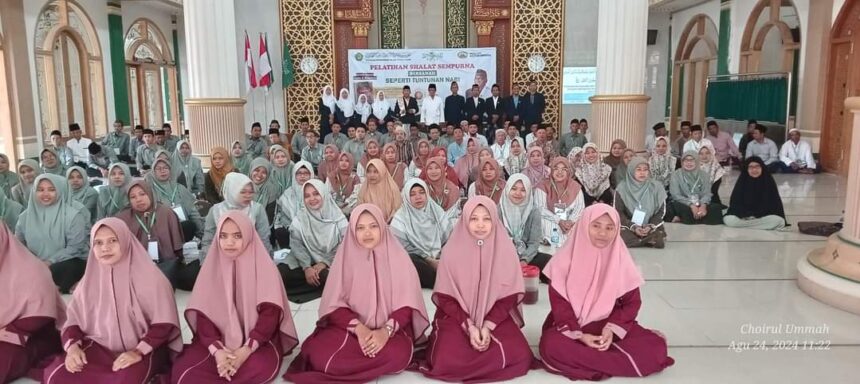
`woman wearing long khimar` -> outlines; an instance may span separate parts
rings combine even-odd
[[[586,208],[571,237],[555,254],[543,271],[550,281],[549,293],[551,310],[544,323],[539,349],[544,366],[549,372],[561,375],[573,380],[602,380],[613,376],[630,377],[642,377],[661,371],[675,362],[667,353],[667,342],[660,333],[642,327],[636,320],[641,304],[639,288],[644,281],[619,233],[620,222],[616,212],[610,205],[596,204]]]
[[[283,356],[288,355],[299,342],[285,290],[278,273],[260,237],[256,234],[253,222],[241,212],[229,211],[222,216],[218,224],[218,241],[210,249],[188,302],[185,317],[193,334],[192,343],[186,346],[173,367],[171,381],[178,384],[221,383],[229,381],[237,383],[271,383],[280,371]]]
[[[390,232],[381,210],[374,205],[362,204],[355,208],[350,218],[349,228],[332,266],[319,308],[320,319],[314,332],[302,345],[301,351],[289,368],[283,379],[300,384],[333,383],[357,383],[373,381],[382,376],[399,373],[411,363],[415,343],[422,340],[429,323],[417,274],[406,252]]]
[[[51,384],[74,383],[102,384],[125,383],[144,383],[159,375],[169,373],[171,358],[181,351],[182,345],[179,322],[172,286],[152,262],[146,250],[133,237],[121,219],[107,218],[96,223],[91,232],[91,251],[84,276],[74,293],[67,309],[68,319],[63,328],[62,339],[65,356],[58,359],[44,371],[44,382]]]
[[[427,352],[427,360],[420,370],[428,377],[446,381],[470,382],[484,382],[509,380],[526,374],[530,368],[534,358],[521,329],[524,324],[521,305],[525,293],[522,272],[516,250],[500,221],[496,204],[486,196],[477,196],[467,201],[462,215],[443,250],[432,299],[437,309]]]
[[[9,227],[0,220],[0,289],[7,294],[0,295],[0,375],[0,383],[6,383],[25,376],[35,380],[42,380],[45,360],[62,351],[58,329],[65,321],[65,304],[54,285],[49,269],[15,238]]]

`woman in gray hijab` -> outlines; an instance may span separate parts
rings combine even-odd
[[[155,199],[160,203],[171,208],[176,214],[180,222],[184,239],[190,242],[194,237],[203,238],[204,221],[195,204],[197,200],[186,187],[176,182],[174,170],[175,165],[168,160],[156,159],[152,166],[152,170],[144,179],[152,186]]]
[[[10,197],[11,195],[12,188],[19,183],[19,179],[18,174],[10,169],[11,165],[10,158],[6,155],[0,152],[0,189],[5,193],[6,197]]]
[[[43,171],[36,161],[29,159],[25,159],[20,161],[17,168],[19,180],[18,184],[11,188],[10,198],[26,208],[33,190],[35,178],[43,173]]]
[[[107,185],[99,190],[99,199],[97,209],[97,216],[94,221],[113,216],[128,205],[128,199],[126,193],[128,187],[132,180],[132,177],[128,165],[121,163],[115,163],[110,165],[108,173],[108,181]]]
[[[274,258],[283,279],[289,298],[296,302],[306,302],[321,296],[329,270],[347,229],[348,221],[337,205],[326,184],[319,180],[311,178],[302,187],[302,208],[295,215],[289,231],[291,250],[288,256]]]
[[[3,189],[0,189],[0,221],[4,221],[9,229],[14,230],[18,220],[18,218],[25,208],[13,200],[9,199]]]
[[[619,214],[620,222],[620,234],[627,247],[646,247],[663,248],[665,244],[666,233],[663,224],[666,206],[666,193],[662,183],[651,177],[649,161],[638,157],[633,157],[627,165],[626,169],[627,175],[619,185],[615,193],[614,205]]]
[[[98,193],[89,183],[89,178],[86,171],[81,166],[72,166],[67,170],[65,175],[70,187],[71,198],[80,203],[87,209],[91,216],[91,223],[94,223],[97,212],[98,199],[99,197]]]
[[[50,148],[43,148],[40,154],[41,167],[42,167],[44,173],[48,173],[53,174],[64,176],[66,170],[59,157],[57,153],[54,149]]]
[[[510,237],[513,241],[522,266],[530,265],[535,266],[542,270],[552,256],[539,252],[539,247],[544,236],[542,222],[544,208],[533,192],[534,190],[530,180],[525,174],[519,173],[511,176],[506,183],[504,192],[500,199],[499,208],[499,217]],[[545,280],[542,274],[540,279]]]
[[[697,151],[686,151],[681,158],[681,168],[674,171],[670,180],[670,193],[672,197],[673,212],[675,216],[672,222],[681,222],[685,224],[697,224],[718,225],[723,223],[722,214],[723,207],[719,204],[712,204],[712,197],[710,181],[710,176],[700,168]]]
[[[16,226],[16,236],[32,253],[49,266],[55,283],[62,293],[68,293],[72,286],[80,280],[84,273],[89,249],[90,215],[85,207],[72,199],[66,179],[60,175],[46,174],[38,176],[34,182],[35,188],[30,197],[27,208],[20,216]]]
[[[401,191],[403,203],[393,216],[390,226],[391,231],[400,242],[411,258],[417,270],[422,288],[433,288],[442,247],[447,241],[457,218],[444,210],[435,200],[429,197],[428,187],[422,179],[413,178],[406,181]],[[457,214],[457,209],[450,211]]]
[[[190,192],[196,196],[204,191],[204,175],[201,162],[197,157],[193,156],[192,152],[192,148],[187,140],[182,140],[178,142],[171,159],[173,170],[177,183],[187,188]]]

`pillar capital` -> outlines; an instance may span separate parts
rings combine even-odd
[[[358,37],[367,37],[370,26],[370,22],[352,22],[351,25],[353,33],[353,36]]]
[[[478,20],[474,21],[477,31],[478,36],[489,36],[491,33],[494,26],[494,20]]]

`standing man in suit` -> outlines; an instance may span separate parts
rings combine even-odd
[[[545,110],[546,104],[544,94],[537,92],[537,82],[533,80],[528,83],[528,93],[524,96],[525,102],[525,112],[523,118],[524,122],[529,125],[542,122],[542,116]]]
[[[471,96],[467,99],[463,109],[465,118],[468,122],[480,122],[482,118],[484,106],[483,107],[484,100],[480,96],[480,90],[478,85],[474,84],[471,89]]]
[[[500,94],[500,89],[497,84],[493,84],[491,88],[491,97],[485,100],[484,106],[485,106],[484,110],[486,115],[486,120],[487,130],[489,131],[488,135],[491,134],[495,137],[495,129],[503,127],[502,126],[504,111],[503,99]]]
[[[458,84],[455,80],[450,86],[451,94],[445,98],[444,107],[444,114],[445,122],[456,124],[460,122],[463,118],[463,111],[466,101],[464,97],[458,94],[459,88]]]
[[[416,115],[418,114],[419,107],[415,98],[411,96],[411,88],[407,85],[405,85],[402,90],[402,97],[397,100],[394,111],[395,115],[402,124],[407,124],[411,125],[417,123]]]
[[[520,86],[517,84],[513,84],[511,95],[506,99],[505,106],[505,119],[511,121],[511,124],[518,128],[522,126],[522,118],[525,108],[525,104],[523,99],[520,94]]]

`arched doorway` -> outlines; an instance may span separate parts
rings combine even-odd
[[[791,73],[791,84],[789,106],[789,120],[793,121],[796,114],[796,106],[800,60],[801,33],[798,13],[791,0],[759,0],[747,21],[741,43],[740,63],[739,73],[786,72]],[[785,124],[791,124],[788,120]]]
[[[87,136],[94,137],[107,132],[107,125],[104,78],[101,51],[97,33],[89,17],[80,5],[71,0],[54,0],[44,6],[37,19],[34,43],[42,138],[46,139],[51,130],[58,129],[67,134],[68,124],[77,122],[82,125]]]
[[[705,101],[707,77],[716,73],[717,46],[718,32],[715,24],[709,17],[703,14],[698,14],[688,22],[681,35],[675,53],[672,80],[672,95],[671,104],[672,108],[671,129],[677,129],[679,120],[687,120],[702,124],[705,117]]]
[[[178,113],[176,70],[170,47],[162,32],[154,23],[147,19],[136,19],[126,33],[124,46],[126,66],[126,73],[129,86],[129,98],[131,125],[139,124],[152,129],[160,129],[162,123],[171,121]]]
[[[859,43],[857,35],[860,31],[860,0],[848,0],[842,7],[831,32],[829,65],[827,75],[827,90],[825,96],[824,122],[822,126],[822,138],[820,142],[820,151],[822,166],[827,170],[844,174],[848,171],[850,155],[850,146],[853,122],[851,113],[845,110],[844,102],[847,97],[860,96],[860,54],[856,53],[855,43]]]

